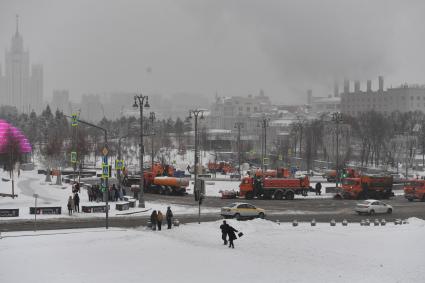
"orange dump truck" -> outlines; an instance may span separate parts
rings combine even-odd
[[[335,198],[340,199],[344,198],[347,199],[366,199],[370,198],[379,199],[387,199],[395,194],[392,193],[393,180],[392,176],[363,175],[363,176],[356,178],[343,178],[341,183],[341,187],[336,190]]]
[[[302,178],[268,178],[248,177],[244,177],[239,187],[240,189],[239,196],[247,199],[251,199],[255,197],[259,198],[272,199],[280,200],[284,198],[289,200],[293,200],[295,194],[300,195],[307,196],[308,191],[310,187],[310,183],[309,178],[306,176]]]
[[[404,188],[404,195],[407,200],[412,201],[416,199],[421,201],[425,201],[425,180],[411,180],[407,182],[406,181]]]
[[[152,172],[144,172],[144,192],[171,195],[185,195],[187,188],[189,185],[189,178],[183,178],[164,176],[157,176],[156,178]],[[126,176],[123,181],[123,185],[130,187],[133,185],[139,185],[140,180],[140,176]]]
[[[289,169],[285,168],[276,168],[278,169],[274,169],[264,170],[266,171],[260,170],[261,169],[255,171],[254,174],[257,177],[262,177],[281,178],[288,178],[290,175]]]

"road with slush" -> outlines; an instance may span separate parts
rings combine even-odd
[[[359,222],[363,219],[384,219],[388,222],[393,222],[396,218],[405,219],[411,217],[416,217],[425,219],[425,202],[409,202],[402,196],[398,196],[384,202],[393,206],[394,210],[393,214],[379,214],[373,217],[366,215],[358,215],[353,211],[358,200],[337,200],[326,198],[312,199],[278,200],[265,200],[257,199],[249,200],[249,202],[266,210],[266,219],[273,221],[288,222],[295,220],[299,222],[308,222],[314,219],[318,222],[328,222],[333,219],[340,223],[344,218],[350,222]],[[37,230],[67,229],[105,227],[105,218],[99,217],[86,217],[78,218],[37,219]],[[223,199],[216,197],[206,197],[201,207],[201,221],[215,221],[223,218],[219,214],[219,209],[224,206],[232,202],[239,201],[244,202],[244,199]],[[109,217],[109,227],[123,227],[128,228],[133,227],[146,226],[149,220],[149,215],[139,216],[134,215],[128,216],[117,216]],[[169,196],[150,194],[145,194],[145,200],[150,201],[162,202],[165,204],[198,206],[191,195],[185,196]],[[0,231],[22,231],[34,229],[34,221],[29,219],[3,220],[0,223]],[[198,213],[194,214],[180,214],[174,216],[182,223],[198,222]],[[202,213],[203,207],[213,208],[217,208],[217,213]]]

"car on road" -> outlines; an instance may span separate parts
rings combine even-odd
[[[265,216],[265,210],[248,203],[239,202],[235,202],[221,208],[221,215],[225,218],[235,218],[239,220],[241,219],[254,218],[264,218]]]
[[[381,201],[372,199],[368,199],[361,202],[356,205],[355,210],[359,215],[365,213],[363,214],[368,214],[373,215],[379,213],[384,213],[391,214],[393,211],[393,207]]]

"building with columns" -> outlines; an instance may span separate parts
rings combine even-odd
[[[10,49],[5,52],[5,71],[3,76],[0,65],[0,105],[7,105],[16,107],[19,113],[30,113],[32,110],[39,114],[42,110],[43,104],[43,69],[42,65],[32,65],[30,70],[29,52],[24,49],[23,38],[19,31],[19,19],[17,15],[16,22],[16,31],[12,38]]]

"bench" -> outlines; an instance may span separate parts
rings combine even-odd
[[[116,210],[122,211],[125,210],[129,210],[130,204],[129,202],[119,202],[121,203],[116,203]]]
[[[34,208],[36,207],[30,207],[30,214],[54,214],[56,215],[61,214],[61,207],[40,207]]]
[[[82,207],[82,211],[86,213],[102,213],[106,212],[106,205],[83,205]],[[110,205],[108,205],[108,210],[110,209]]]
[[[130,202],[129,203],[129,207],[134,208],[136,207],[136,201],[138,201],[134,198],[127,196],[125,196],[123,197],[124,201]]]
[[[0,209],[0,217],[18,217],[19,215],[19,209]]]

